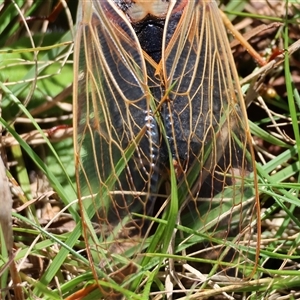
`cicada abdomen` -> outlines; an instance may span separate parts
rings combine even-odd
[[[249,246],[255,233],[254,219],[257,195],[252,150],[243,98],[238,83],[238,79],[225,30],[215,1],[194,0],[162,1],[121,1],[117,0],[89,1],[81,0],[79,6],[77,35],[75,43],[74,109],[75,121],[74,131],[79,201],[81,209],[88,252],[95,274],[101,278],[100,266],[107,274],[134,262],[137,269],[145,268],[138,282],[164,260],[152,254],[153,262],[150,267],[147,252],[179,254],[183,251],[198,260],[198,267],[208,255],[204,253],[214,253],[214,257],[210,257],[211,269],[226,274],[233,270],[238,277],[247,277],[255,267],[255,251]],[[191,253],[196,249],[204,254],[200,255]]]

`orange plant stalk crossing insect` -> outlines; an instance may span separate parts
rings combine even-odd
[[[257,257],[255,235],[259,235],[255,220],[258,209],[256,176],[247,117],[237,74],[224,27],[215,1],[194,0],[152,1],[111,0],[99,1],[81,0],[79,4],[77,32],[74,57],[74,127],[76,170],[79,202],[83,221],[83,229],[90,264],[103,298],[112,299],[112,294],[134,299],[134,292],[148,298],[152,280],[159,280],[158,272],[171,261],[178,261],[175,265],[170,263],[169,269],[180,278],[182,260],[203,272],[203,261],[209,262],[210,276],[218,272],[239,278],[248,278],[255,270]],[[134,266],[134,271],[116,276],[118,270],[129,269],[125,266]],[[171,260],[170,254],[178,255]]]

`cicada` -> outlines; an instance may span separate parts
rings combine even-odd
[[[238,278],[247,278],[255,268],[257,252],[256,238],[257,234],[256,216],[258,195],[252,147],[246,112],[238,77],[223,23],[216,2],[212,0],[153,0],[149,1],[115,0],[80,0],[79,5],[77,31],[74,55],[74,128],[76,171],[79,201],[82,217],[84,236],[91,267],[104,298],[108,282],[119,296],[133,297],[131,293],[148,293],[160,285],[148,283],[159,279],[159,272],[177,274],[168,276],[175,286],[184,271],[183,264],[188,265],[207,274],[207,280],[217,273]],[[204,272],[204,262],[209,265],[209,270]],[[128,273],[128,266],[132,266],[134,271]]]

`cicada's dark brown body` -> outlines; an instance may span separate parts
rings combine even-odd
[[[122,254],[131,262],[139,254],[147,252],[147,246],[159,223],[146,217],[166,218],[168,210],[168,220],[175,228],[175,222],[206,236],[196,239],[184,230],[178,237],[187,241],[192,240],[191,245],[202,243],[216,247],[210,240],[220,237],[229,239],[230,232],[235,232],[235,243],[244,243],[246,239],[250,240],[255,230],[250,225],[255,215],[256,188],[254,182],[252,153],[246,113],[230,48],[218,9],[215,1],[187,0],[170,1],[160,0],[145,1],[117,0],[89,1],[81,0],[78,16],[78,29],[75,47],[75,77],[74,102],[77,173],[80,205],[85,224],[86,241],[90,244],[94,265],[123,265],[119,259],[105,259],[106,255]],[[174,235],[166,235],[166,240],[161,240],[158,244],[170,243]],[[97,224],[98,232],[93,234],[91,221]],[[249,246],[245,244],[246,253]]]

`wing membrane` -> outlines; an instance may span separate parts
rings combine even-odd
[[[181,203],[189,208],[184,211],[188,216],[182,216],[183,224],[209,234],[209,236],[225,237],[239,232],[236,240],[247,240],[254,234],[256,229],[249,226],[255,216],[255,209],[256,191],[254,181],[249,176],[253,170],[253,164],[247,119],[242,95],[238,83],[239,82],[228,42],[216,3],[212,1],[188,1],[174,35],[179,37],[167,46],[162,64],[161,81],[165,81],[166,89],[172,88],[168,95],[169,101],[162,106],[167,134],[178,168],[183,171],[179,181],[184,181],[187,187]],[[189,175],[194,168],[199,176],[193,178]],[[194,226],[195,220],[200,220],[200,225]],[[169,32],[166,25],[165,35]],[[213,248],[207,247],[209,253]]]
[[[121,222],[133,212],[145,212],[146,200],[151,200],[149,196],[150,188],[155,186],[155,177],[151,178],[158,149],[158,140],[157,127],[150,108],[150,93],[148,87],[144,58],[133,30],[125,19],[121,18],[111,2],[92,1],[82,3],[82,21],[79,25],[78,39],[79,67],[81,78],[78,78],[78,90],[75,91],[78,105],[75,112],[77,116],[77,147],[76,152],[80,159],[78,166],[79,185],[81,197],[92,195],[90,201],[86,201],[85,207],[91,207],[96,215],[94,221],[100,220],[100,236],[103,240],[110,234],[111,227]],[[136,228],[140,228],[142,224],[136,224]],[[138,231],[137,236],[141,235]],[[104,244],[100,245],[105,248]]]
[[[207,252],[215,252],[218,265],[222,265],[223,258],[237,265],[241,258],[247,267],[249,263],[247,240],[251,240],[256,230],[250,226],[255,216],[256,187],[254,183],[252,152],[246,114],[233,60],[217,6],[214,1],[162,1],[160,12],[160,1],[87,1],[81,0],[78,16],[79,21],[75,52],[74,105],[75,127],[78,190],[90,260],[97,265],[114,271],[132,261],[138,262],[137,255],[145,251],[155,233],[155,227],[146,216],[165,218],[159,209],[168,205],[172,195],[171,190],[177,189],[180,212],[178,219],[179,224],[188,228],[178,235],[174,232],[173,251],[179,251],[181,243],[186,242],[193,250],[207,248]],[[150,53],[147,41],[137,39],[141,30],[148,26],[156,26],[155,22],[164,27],[161,42],[161,53]],[[175,188],[170,181],[174,169],[177,182]],[[158,245],[170,242],[161,237]],[[92,232],[96,226],[98,233]]]
[[[243,100],[238,83],[238,79],[228,43],[224,38],[226,34],[224,28],[216,16],[220,16],[215,2],[201,1],[195,1],[186,6],[179,24],[176,30],[180,32],[179,38],[167,47],[161,79],[166,81],[167,89],[172,86],[169,96],[169,102],[165,105],[164,110],[170,121],[165,123],[169,131],[167,135],[171,136],[170,140],[174,145],[174,156],[184,171],[197,160],[202,160],[203,170],[209,171],[211,178],[200,183],[202,187],[208,191],[206,197],[210,197],[224,190],[227,185],[231,185],[236,180],[246,177],[253,169],[248,132],[247,118],[243,104]],[[204,158],[208,144],[210,153],[209,157]],[[200,194],[205,197],[205,190]],[[217,178],[219,172],[221,177]]]

